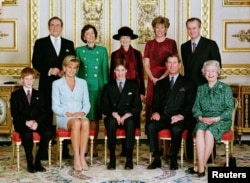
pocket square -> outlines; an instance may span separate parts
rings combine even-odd
[[[180,92],[185,91],[185,88],[184,87],[180,88],[179,91],[182,91]]]
[[[132,92],[129,92],[128,95],[132,95]]]
[[[68,49],[66,49],[66,52],[70,52],[70,50]]]
[[[39,97],[36,97],[36,100],[39,100]]]

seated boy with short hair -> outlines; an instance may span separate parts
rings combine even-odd
[[[11,114],[13,118],[13,122],[15,130],[19,133],[22,140],[22,144],[23,144],[26,156],[27,164],[27,171],[31,173],[35,173],[36,171],[45,172],[46,170],[41,164],[41,160],[48,152],[48,144],[51,138],[52,134],[50,130],[45,124],[46,115],[43,96],[36,90],[32,88],[35,80],[35,72],[32,68],[26,67],[21,72],[21,80],[23,87],[15,91],[11,95]],[[33,132],[37,132],[41,137],[38,150],[36,156],[34,164],[33,162],[33,157],[32,153],[33,145]],[[49,95],[45,97],[50,97]]]

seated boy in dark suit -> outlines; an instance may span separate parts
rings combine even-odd
[[[20,133],[26,156],[27,164],[27,171],[31,173],[35,173],[36,171],[45,172],[46,170],[41,164],[41,158],[45,156],[45,153],[48,153],[48,144],[51,138],[52,133],[50,129],[45,124],[46,115],[44,103],[44,100],[41,94],[36,90],[32,88],[35,80],[35,72],[32,68],[26,67],[21,72],[21,80],[23,87],[15,91],[11,95],[11,114],[13,118],[13,122],[15,130]],[[32,132],[38,132],[41,137],[38,150],[36,156],[34,164],[33,162],[33,157],[32,153],[33,145],[33,137]]]
[[[126,154],[127,158],[125,166],[125,169],[133,169],[133,164],[132,160],[133,148],[135,141],[135,132],[137,124],[138,115],[140,114],[142,107],[139,90],[138,84],[134,81],[126,79],[126,71],[127,73],[126,65],[126,61],[123,59],[119,59],[115,61],[115,67],[114,72],[116,76],[116,79],[111,81],[104,86],[102,100],[102,104],[103,114],[106,115],[104,121],[107,132],[108,140],[108,145],[110,153],[110,160],[109,164],[107,168],[111,170],[116,168],[116,159],[115,155],[116,139],[116,128],[124,128],[126,133]]]

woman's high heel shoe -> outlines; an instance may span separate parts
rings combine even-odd
[[[188,168],[187,172],[191,174],[197,174],[198,172],[194,170],[194,167],[189,167],[191,168]]]
[[[205,170],[204,172],[198,173],[198,177],[200,178],[205,176]]]

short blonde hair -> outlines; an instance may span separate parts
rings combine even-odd
[[[62,63],[62,67],[67,67],[70,63],[74,63],[78,65],[77,66],[78,68],[80,64],[80,60],[76,57],[73,55],[69,55],[65,57]]]
[[[204,77],[205,75],[206,67],[211,65],[216,67],[217,69],[217,73],[219,77],[220,75],[221,70],[220,63],[216,60],[209,60],[205,62],[204,63],[202,69],[201,70]]]

